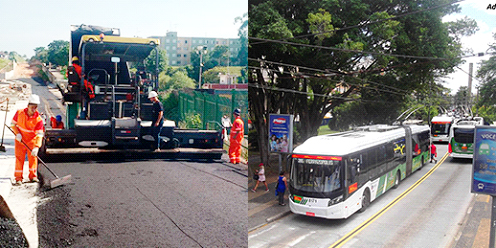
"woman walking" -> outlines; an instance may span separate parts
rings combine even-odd
[[[252,192],[256,192],[256,190],[260,182],[261,182],[265,185],[267,193],[269,190],[268,186],[266,182],[264,167],[262,162],[261,164],[260,162],[258,171],[259,179],[257,181],[255,186],[252,190]]]
[[[285,205],[284,201],[284,197],[285,191],[287,187],[287,178],[284,176],[285,172],[283,171],[281,171],[279,175],[278,182],[276,190],[276,196],[278,196],[279,201],[279,205],[283,206]]]

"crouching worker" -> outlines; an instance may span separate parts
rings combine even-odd
[[[27,108],[18,110],[14,116],[11,125],[12,129],[16,136],[15,147],[16,164],[15,167],[15,185],[21,185],[23,177],[23,167],[26,155],[27,153],[29,164],[29,178],[30,182],[39,182],[37,175],[37,163],[38,165],[37,157],[39,149],[42,144],[42,139],[44,135],[43,122],[41,117],[37,109],[40,102],[39,96],[34,94],[30,96]]]
[[[54,117],[53,116],[50,118],[51,122],[51,127],[55,129],[64,129],[64,122],[63,124],[61,115],[56,115],[58,116]]]

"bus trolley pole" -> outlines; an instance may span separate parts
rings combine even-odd
[[[496,234],[495,236],[496,228],[496,198],[495,196],[491,196],[492,200],[491,217],[490,237],[489,243],[489,247],[492,248],[496,248],[495,244],[495,240]]]

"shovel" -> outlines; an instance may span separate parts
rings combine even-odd
[[[50,181],[50,187],[51,189],[70,183],[72,175],[68,175],[60,178],[60,177],[55,174],[39,157],[40,156],[36,156],[40,163],[45,166],[45,167],[56,179]],[[30,152],[31,150],[27,144],[22,140],[21,139],[21,143],[26,146],[26,147]],[[11,128],[6,125],[9,130],[15,134],[14,132]]]

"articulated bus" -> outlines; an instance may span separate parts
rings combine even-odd
[[[436,116],[432,118],[431,123],[431,138],[433,142],[448,142],[449,140],[449,131],[455,120],[455,118],[450,116]]]
[[[289,188],[290,194],[290,208],[293,213],[330,219],[345,219],[357,211],[364,211],[371,202],[391,188],[396,188],[401,181],[415,171],[420,169],[429,159],[430,130],[428,126],[411,125],[407,126],[374,125],[356,128],[352,131],[313,137],[294,149],[289,161],[291,168]]]
[[[459,120],[451,127],[450,132],[448,148],[449,156],[453,158],[473,158],[473,148],[475,126],[484,124],[483,117],[475,117],[473,118],[468,118]]]

